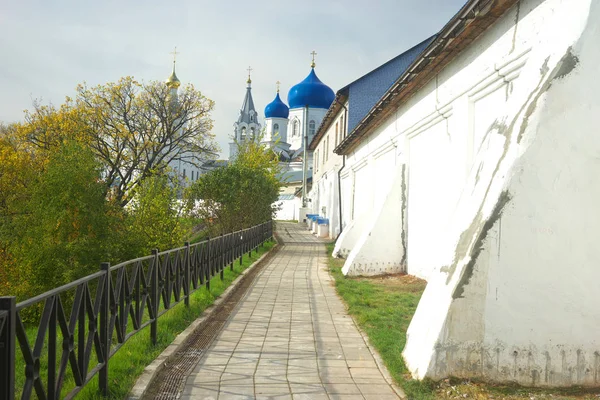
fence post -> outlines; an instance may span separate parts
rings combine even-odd
[[[186,252],[185,256],[184,277],[184,297],[185,295],[184,303],[188,308],[190,304],[190,246],[190,242],[185,242]]]
[[[220,279],[224,281],[224,268],[226,256],[225,242],[223,233],[221,233],[220,238],[220,250],[219,261]]]
[[[15,381],[15,364],[16,318],[16,297],[0,297],[0,398],[7,399],[14,399],[15,393],[14,389]],[[5,318],[2,324],[2,319],[3,313]]]
[[[108,366],[110,355],[110,344],[109,325],[110,301],[110,295],[111,287],[110,283],[111,279],[110,274],[110,263],[106,262],[101,264],[101,269],[105,274],[100,312],[100,345],[102,352],[102,360],[98,360],[104,364],[99,371],[99,390],[104,397],[108,396]]]
[[[153,345],[157,344],[158,319],[158,315],[160,300],[160,296],[158,284],[159,272],[159,266],[158,249],[152,249],[153,263],[153,268],[151,278],[151,291],[150,289],[151,302],[153,309],[154,313],[150,331],[151,339]]]
[[[205,285],[208,291],[210,291],[210,281],[212,276],[211,261],[211,244],[210,237],[208,237],[207,240],[207,261],[206,270],[207,272],[206,277],[206,281]]]
[[[238,241],[238,252],[240,256],[239,257],[239,262],[240,266],[242,265],[243,261],[244,248],[243,235],[243,229],[242,231],[241,229],[240,234]]]
[[[229,243],[230,251],[229,255],[230,267],[230,271],[233,271],[236,252],[235,251],[235,232],[231,232],[229,236]]]

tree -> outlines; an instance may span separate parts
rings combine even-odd
[[[19,126],[21,136],[40,149],[48,149],[58,146],[65,140],[76,140],[89,146],[103,165],[103,177],[108,187],[112,188],[117,202],[123,207],[131,200],[132,190],[148,176],[166,171],[171,161],[182,160],[199,166],[205,159],[214,155],[217,149],[212,132],[210,113],[215,103],[205,97],[191,85],[181,88],[175,98],[163,82],[139,83],[131,77],[125,77],[116,82],[90,88],[85,85],[78,85],[75,100],[67,98],[65,103],[59,108],[34,104],[34,109],[26,114],[26,123]]]
[[[5,220],[10,231],[3,231],[2,243],[9,251],[15,262],[11,265],[21,274],[27,274],[26,282],[36,294],[97,271],[99,262],[114,259],[111,236],[118,228],[116,222],[114,211],[105,198],[105,187],[100,178],[100,167],[90,150],[74,142],[65,144],[51,154],[45,170],[39,174],[29,186],[24,201],[14,206],[16,213]]]
[[[127,225],[128,234],[130,238],[132,248],[136,253],[131,255],[135,257],[147,254],[153,249],[165,250],[183,245],[184,237],[187,232],[184,222],[184,203],[177,200],[178,187],[171,183],[169,177],[164,174],[157,174],[148,177],[136,187],[135,194],[128,210]]]
[[[277,209],[275,203],[278,198],[281,184],[278,178],[279,167],[277,155],[270,150],[265,148],[256,140],[238,144],[237,158],[225,167],[219,168],[201,176],[191,187],[192,197],[198,205],[196,209],[198,216],[206,222],[211,235],[242,229],[264,222],[272,218]]]

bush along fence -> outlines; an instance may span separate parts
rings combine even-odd
[[[190,294],[204,286],[209,290],[211,278],[219,274],[223,280],[224,269],[229,266],[232,270],[235,260],[248,254],[273,237],[273,223],[269,221],[250,228],[163,252],[153,251],[152,255],[135,259],[113,266],[103,262],[98,272],[17,304],[14,297],[0,297],[0,399],[14,399],[16,392],[15,388],[16,346],[18,342],[25,368],[25,378],[21,398],[30,399],[34,391],[39,399],[73,398],[98,373],[100,394],[108,395],[109,360],[127,340],[150,324],[150,340],[156,344],[160,316],[182,301],[188,306]],[[41,307],[42,313],[32,344],[21,315],[30,307]],[[72,374],[76,387],[66,395],[60,395],[67,370]]]

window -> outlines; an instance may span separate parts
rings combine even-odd
[[[278,132],[279,134],[279,126],[276,122],[273,126],[273,133],[277,134]]]
[[[344,115],[341,116],[340,139],[340,143],[343,140],[344,136],[345,128],[344,119]]]
[[[299,135],[299,124],[298,120],[294,120],[293,125],[292,136],[294,137]]]
[[[253,126],[250,130],[250,138],[252,141],[255,137],[255,129]]]
[[[186,178],[186,169],[183,169],[183,178]]]
[[[335,144],[337,147],[338,141],[339,124],[338,122],[337,122],[336,121],[335,130]]]
[[[241,130],[240,138],[243,142],[246,138],[246,127],[242,127]]]
[[[319,151],[318,148],[316,152],[315,163],[315,171],[318,171],[319,167],[318,169],[319,163]]]
[[[325,164],[326,158],[326,149],[322,149],[324,150],[323,153],[323,158],[322,156],[323,161],[322,159],[323,164]]]
[[[192,169],[191,174],[191,179],[193,182],[194,178],[194,172]]]
[[[309,134],[312,136],[314,136],[316,128],[316,124],[314,120],[311,120],[309,123]]]

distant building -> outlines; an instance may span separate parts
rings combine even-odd
[[[289,90],[287,99],[289,107],[281,100],[278,85],[275,99],[264,108],[265,126],[264,134],[261,138],[261,143],[270,148],[279,156],[282,173],[281,178],[285,186],[282,190],[279,202],[282,210],[277,214],[276,219],[298,219],[298,211],[301,206],[301,192],[303,181],[304,152],[305,142],[310,143],[314,137],[317,129],[335,97],[333,90],[319,80],[315,72],[314,51],[313,60],[308,76]],[[238,120],[234,125],[234,139],[230,145],[230,159],[235,157],[237,142],[249,140],[255,137],[261,126],[257,118],[251,91],[251,79],[248,75],[247,89]],[[313,152],[307,148],[306,153],[306,181],[308,186],[312,181]],[[306,194],[308,200],[308,189]]]

